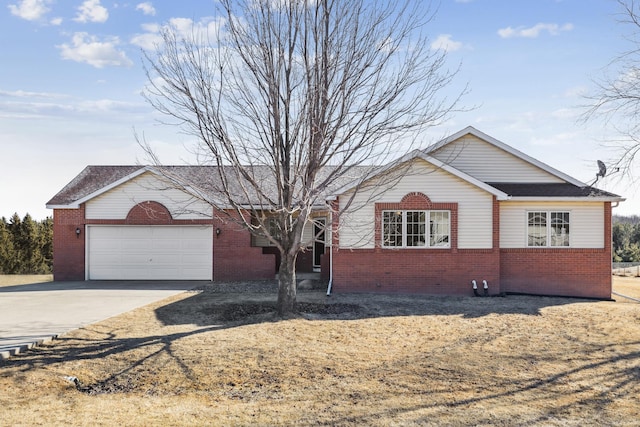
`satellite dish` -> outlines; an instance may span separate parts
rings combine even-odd
[[[601,177],[605,177],[607,170],[606,165],[601,160],[597,160],[597,163],[599,170],[596,175],[596,177],[594,181],[589,185],[590,187],[596,184],[596,183]]]
[[[599,166],[599,171],[596,176],[597,177],[605,177],[607,170],[606,165],[601,160],[597,160],[598,168]]]

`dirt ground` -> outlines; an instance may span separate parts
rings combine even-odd
[[[539,425],[550,426],[619,425],[638,426],[640,418],[640,304],[623,298],[608,302],[563,298],[516,296],[490,298],[349,294],[324,295],[322,291],[300,292],[300,315],[284,320],[275,316],[273,282],[207,286],[70,333],[47,345],[0,363],[0,424],[7,425],[379,425]],[[623,283],[626,292],[640,290],[640,278]]]

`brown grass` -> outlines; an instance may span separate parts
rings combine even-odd
[[[6,275],[0,274],[0,287],[9,286],[22,285],[27,284],[48,282],[53,281],[53,275],[49,274],[47,275]]]
[[[640,411],[640,304],[631,302],[596,302],[573,299],[514,296],[503,298],[419,297],[362,295],[335,295],[328,298],[316,291],[298,295],[307,314],[285,320],[276,319],[269,307],[275,297],[270,294],[222,294],[207,289],[200,293],[186,293],[68,334],[48,345],[0,363],[0,418],[5,425],[455,425],[638,425]],[[76,376],[80,382],[77,388],[63,377]]]
[[[626,296],[637,299],[640,299],[640,277],[614,277],[614,286],[613,291],[618,294]],[[614,294],[614,298],[621,299],[616,295]]]

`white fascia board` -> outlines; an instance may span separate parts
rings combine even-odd
[[[48,209],[78,209],[79,207],[79,205],[72,204],[66,205],[53,205],[47,204],[44,206]]]
[[[625,198],[619,197],[594,196],[594,197],[587,196],[583,197],[543,197],[539,196],[535,197],[529,197],[525,196],[517,197],[514,196],[509,199],[509,201],[514,202],[551,202],[549,203],[557,202],[622,202],[626,200]]]
[[[80,205],[122,184],[133,179],[138,176],[148,171],[152,171],[147,167],[141,167],[141,168],[130,174],[90,194],[67,205],[46,205],[47,208],[52,209],[78,209]]]
[[[425,153],[433,152],[454,141],[467,134],[470,134],[491,144],[527,162],[532,164],[545,171],[567,182],[580,187],[586,186],[587,184],[572,177],[520,151],[515,148],[496,139],[482,132],[471,126],[469,126],[432,145],[425,150]]]

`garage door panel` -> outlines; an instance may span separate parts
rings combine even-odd
[[[211,226],[90,226],[88,232],[88,278],[93,280],[212,280],[213,258],[213,231]]]

